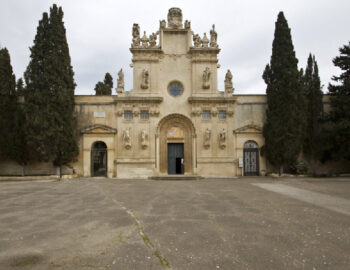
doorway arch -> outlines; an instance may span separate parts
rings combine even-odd
[[[107,163],[107,148],[106,144],[102,141],[98,141],[94,142],[91,148],[91,176],[95,177],[98,176],[102,176],[107,177],[107,170],[108,172]]]
[[[159,149],[158,153],[159,163],[159,172],[162,174],[169,174],[169,158],[173,155],[167,152],[174,147],[178,148],[179,146],[183,148],[182,158],[180,158],[181,166],[180,170],[176,169],[176,173],[179,172],[179,174],[193,174],[195,165],[194,163],[195,151],[195,139],[196,135],[194,126],[191,120],[187,117],[183,115],[179,114],[171,114],[160,120],[157,129],[157,133],[159,141]],[[175,157],[174,162],[177,162],[179,158]],[[176,163],[175,165],[177,168],[178,164]]]
[[[244,143],[243,151],[244,169],[244,175],[247,176],[258,176],[259,174],[259,150],[258,145],[255,141],[249,140]]]

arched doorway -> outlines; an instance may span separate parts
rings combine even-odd
[[[251,141],[251,140],[244,143],[243,155],[244,163],[244,175],[247,176],[258,176],[259,174],[259,153],[258,144],[254,141]]]
[[[101,141],[96,141],[93,145],[91,149],[91,176],[107,176],[107,147],[105,143]]]
[[[195,153],[194,149],[195,143],[195,129],[190,119],[185,116],[178,114],[172,114],[163,118],[158,124],[157,133],[159,140],[159,149],[158,153],[159,163],[159,172],[163,174],[193,174],[194,168],[194,157]]]

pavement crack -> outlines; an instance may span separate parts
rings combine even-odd
[[[152,243],[150,239],[145,232],[141,222],[130,209],[126,208],[123,204],[114,198],[105,193],[99,186],[96,187],[107,197],[124,210],[133,220],[136,226],[138,232],[144,243],[147,247],[147,248],[151,250],[152,254],[157,258],[162,266],[167,269],[172,269],[169,262],[168,261],[161,253],[159,249]]]

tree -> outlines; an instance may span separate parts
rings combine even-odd
[[[304,99],[302,93],[300,79],[300,73],[297,66],[298,61],[295,54],[290,31],[288,24],[284,16],[283,12],[279,12],[275,28],[274,39],[272,49],[271,63],[267,65],[263,74],[263,78],[267,86],[266,92],[267,96],[266,122],[263,128],[263,133],[265,140],[265,144],[262,150],[269,162],[273,165],[279,167],[280,175],[283,171],[283,168],[289,166],[296,161],[302,147],[303,131],[304,124],[303,120],[304,106]]]
[[[17,96],[23,96],[24,94],[24,83],[22,78],[19,78],[17,81],[16,86],[16,90]]]
[[[17,101],[16,90],[16,82],[15,77],[11,64],[9,52],[5,47],[0,50],[0,159],[7,159],[11,158],[13,150],[11,146],[13,144],[14,130],[14,119],[16,112]]]
[[[104,82],[99,81],[96,85],[94,91],[95,89],[96,95],[111,95],[112,93],[113,83],[113,79],[111,75],[107,72],[105,75]]]
[[[327,118],[328,119],[326,131],[329,144],[326,153],[327,158],[338,160],[347,159],[345,160],[350,160],[350,41],[349,44],[344,46],[339,49],[340,55],[334,58],[333,62],[335,66],[340,68],[343,72],[338,76],[333,76],[332,80],[338,84],[329,84],[328,88],[330,97],[330,111]]]
[[[25,110],[27,121],[26,130],[28,145],[34,158],[40,161],[53,161],[54,165],[59,166],[61,175],[61,166],[66,164],[75,159],[78,153],[78,149],[75,131],[75,120],[73,116],[74,110],[74,95],[75,83],[73,78],[74,74],[71,64],[65,29],[63,22],[63,11],[54,4],[50,10],[50,18],[47,13],[43,13],[43,17],[39,24],[33,46],[31,49],[31,60],[25,73],[25,78],[27,87],[25,93]]]
[[[318,70],[318,66],[314,56],[310,54],[308,58],[307,65],[303,79],[303,90],[305,94],[306,100],[306,122],[303,146],[303,153],[305,157],[309,160],[314,174],[315,174],[314,162],[320,158],[321,152],[321,146],[320,148],[321,140],[321,119],[323,115],[323,95],[321,83]]]

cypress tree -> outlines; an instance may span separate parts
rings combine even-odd
[[[303,120],[304,100],[301,89],[300,76],[297,65],[298,61],[295,54],[290,31],[288,24],[284,16],[283,12],[279,12],[275,28],[274,39],[272,49],[271,63],[267,65],[263,74],[263,78],[267,86],[266,92],[267,94],[267,100],[266,121],[263,128],[263,133],[265,140],[265,144],[263,148],[263,152],[270,163],[275,166],[279,167],[279,173],[283,173],[283,168],[287,167],[295,162],[300,152],[302,146],[303,132],[304,125]]]
[[[54,109],[56,130],[56,147],[53,161],[54,165],[60,167],[60,176],[62,172],[62,165],[65,165],[75,159],[78,154],[78,148],[76,136],[76,125],[74,115],[73,117],[75,104],[74,99],[74,88],[75,90],[74,73],[71,64],[69,49],[66,37],[66,32],[63,21],[63,13],[62,8],[55,5],[50,10],[49,40],[51,41],[52,46],[48,61],[48,69],[49,73],[51,90],[54,98],[52,105]]]
[[[303,79],[303,86],[306,99],[306,122],[303,149],[304,156],[311,162],[313,173],[315,173],[313,162],[320,158],[320,123],[323,113],[323,104],[322,100],[323,96],[322,88],[318,70],[318,66],[314,56],[310,54],[308,58],[307,65]]]
[[[328,123],[326,131],[328,135],[329,148],[327,150],[328,154],[328,158],[339,160],[343,159],[350,160],[350,41],[349,44],[344,46],[339,49],[340,55],[334,58],[333,62],[335,66],[340,68],[343,72],[338,76],[333,76],[332,80],[338,84],[329,84],[328,88],[330,96],[330,112],[328,116]]]
[[[13,120],[15,116],[17,103],[16,88],[16,82],[15,77],[11,64],[9,52],[5,47],[0,50],[0,160],[9,159],[12,155],[12,149],[14,133],[14,122]]]
[[[70,61],[69,51],[63,20],[63,11],[55,5],[50,10],[50,18],[47,13],[43,13],[43,17],[39,24],[33,46],[31,49],[31,60],[25,73],[25,78],[27,87],[25,93],[25,111],[27,120],[26,129],[28,146],[31,151],[32,157],[40,161],[53,161],[54,165],[61,166],[70,162],[77,156],[78,148],[75,133],[75,120],[73,116],[74,108],[74,93],[75,85],[73,77],[74,73]]]
[[[96,93],[94,94],[99,95],[111,95],[112,93],[113,83],[113,79],[111,75],[107,72],[105,75],[104,82],[99,81],[96,85],[94,89]]]

